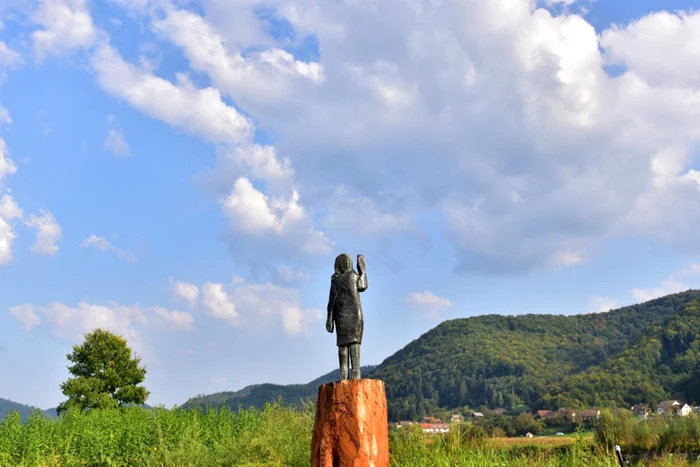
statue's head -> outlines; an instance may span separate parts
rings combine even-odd
[[[352,261],[351,257],[347,254],[343,253],[343,254],[337,256],[335,260],[335,265],[334,269],[336,274],[340,274],[345,273],[352,270]]]

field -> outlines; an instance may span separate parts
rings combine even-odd
[[[21,425],[18,416],[10,416],[0,424],[0,466],[115,466],[120,465],[151,466],[309,466],[310,445],[314,414],[313,407],[307,405],[302,411],[272,403],[263,410],[250,409],[234,413],[227,409],[219,411],[178,410],[129,408],[122,410],[69,413],[58,421],[45,418],[38,412]],[[390,439],[392,467],[427,466],[565,466],[570,467],[617,466],[612,453],[597,445],[590,433],[572,437],[508,438],[489,438],[474,436],[468,429],[454,430],[448,435],[427,437],[417,429],[392,431]],[[654,461],[634,464],[641,466],[700,465],[666,456],[658,456]]]

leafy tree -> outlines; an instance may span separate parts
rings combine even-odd
[[[143,404],[150,393],[144,387],[138,385],[144,381],[146,369],[139,366],[140,357],[132,357],[132,351],[122,337],[101,329],[97,329],[85,335],[85,340],[82,345],[73,345],[73,352],[67,355],[68,360],[74,363],[68,369],[74,377],[61,384],[62,393],[69,398],[57,407],[58,415],[69,409],[78,408],[82,410],[91,409],[104,409],[121,407],[127,404]]]

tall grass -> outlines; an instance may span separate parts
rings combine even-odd
[[[628,411],[621,411],[614,413],[609,410],[604,410],[601,415],[601,419],[595,431],[596,438],[599,444],[609,449],[614,445],[620,445],[624,451],[635,453],[669,453],[682,454],[697,458],[700,453],[700,417],[695,414],[685,417],[652,417],[647,420],[638,420],[636,416]]]
[[[314,407],[307,404],[301,410],[278,403],[266,405],[264,410],[248,409],[234,413],[225,407],[221,410],[177,409],[159,409],[149,410],[133,407],[120,410],[69,412],[57,420],[45,418],[38,410],[22,424],[18,413],[8,416],[0,425],[0,466],[243,466],[309,466]],[[481,427],[463,425],[444,436],[427,436],[416,426],[390,432],[391,465],[395,467],[429,466],[433,467],[476,466],[612,467],[617,465],[614,456],[589,436],[580,434],[569,443],[542,443],[534,437],[531,444],[503,442],[487,438]],[[639,461],[634,465],[643,466],[700,465],[665,454],[648,461]]]
[[[9,416],[0,426],[0,466],[115,466],[128,465],[151,466],[295,466],[309,465],[314,409],[307,406],[302,411],[277,404],[270,404],[263,410],[248,409],[234,413],[228,409],[200,411],[195,409],[181,410],[154,409],[150,411],[135,407],[118,410],[91,411],[86,413],[68,412],[57,421],[45,418],[40,412],[32,414],[24,424],[20,424],[19,413]]]

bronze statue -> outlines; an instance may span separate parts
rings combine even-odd
[[[351,257],[347,254],[340,254],[335,261],[335,273],[332,275],[329,300],[327,309],[328,313],[326,328],[328,332],[332,333],[335,327],[336,331],[340,368],[340,380],[348,380],[349,358],[352,365],[352,379],[360,379],[360,348],[363,332],[363,315],[359,292],[365,292],[368,286],[363,255],[357,255],[357,264],[358,272],[354,271]]]

